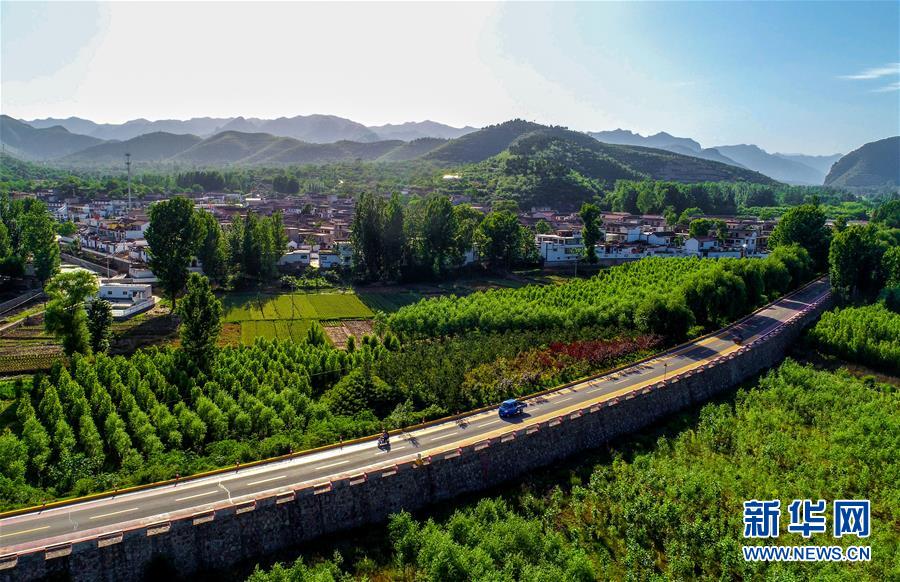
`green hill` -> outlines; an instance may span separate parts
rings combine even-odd
[[[653,179],[695,183],[711,181],[742,181],[774,185],[774,180],[756,172],[717,162],[650,148],[600,143],[589,135],[558,128],[544,128],[526,133],[513,140],[505,151],[481,162],[466,166],[460,171],[467,184],[487,198],[509,198],[517,201],[521,207],[549,205],[560,208],[574,208],[609,189],[620,179]]]
[[[37,129],[6,115],[0,115],[0,143],[20,158],[30,160],[45,160],[58,158],[103,142],[99,139],[72,133],[60,126],[55,126]]]
[[[496,124],[452,140],[425,155],[424,159],[440,163],[458,164],[479,162],[496,155],[509,147],[513,141],[528,132],[548,129],[544,126],[518,119]]]
[[[202,141],[199,137],[192,135],[180,135],[162,132],[155,132],[139,136],[125,141],[107,142],[74,153],[58,160],[61,164],[84,165],[97,165],[101,166],[122,163],[125,153],[131,153],[133,159],[137,162],[154,162],[166,160]]]
[[[838,188],[871,189],[894,188],[900,186],[900,135],[878,141],[868,143],[844,156],[833,165],[825,180],[825,185]]]

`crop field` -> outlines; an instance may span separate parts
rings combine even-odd
[[[328,293],[314,294],[296,293],[279,295],[235,294],[225,297],[223,302],[225,310],[225,321],[232,322],[309,319],[316,320],[358,318],[368,318],[373,316],[373,312],[355,294],[345,293]]]
[[[241,342],[245,344],[251,344],[256,337],[263,337],[267,339],[274,339],[298,341],[304,339],[309,328],[310,328],[312,320],[250,320],[241,322],[240,327],[240,332]]]
[[[367,319],[373,317],[373,311],[353,293],[294,293],[278,295],[248,294],[231,294],[223,298],[224,322],[240,325],[240,343],[251,344],[256,336],[271,339],[290,339],[295,340],[304,339],[312,321],[337,321],[347,319]]]

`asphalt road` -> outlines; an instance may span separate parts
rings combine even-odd
[[[647,362],[530,399],[524,415],[513,420],[500,419],[495,410],[474,414],[459,420],[452,420],[391,437],[390,450],[380,450],[373,440],[184,482],[51,509],[40,510],[0,520],[0,555],[21,552],[168,520],[174,515],[201,513],[218,504],[248,500],[260,495],[295,488],[299,485],[322,482],[342,476],[358,475],[367,470],[451,450],[463,445],[554,418],[593,403],[615,397],[701,365],[716,357],[737,350],[735,338],[738,333],[746,343],[779,327],[793,315],[828,293],[827,281],[819,281],[794,295],[783,299],[743,322]]]

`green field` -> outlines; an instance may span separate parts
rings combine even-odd
[[[251,320],[241,322],[241,342],[245,344],[251,344],[256,337],[264,337],[268,339],[275,339],[299,341],[305,338],[308,329],[310,328],[312,320]]]
[[[375,314],[353,293],[296,293],[276,295],[254,294],[230,294],[223,298],[223,305],[225,312],[224,321],[241,324],[241,341],[245,344],[251,343],[255,337],[265,337],[271,339],[303,339],[312,321],[371,318]]]
[[[363,303],[371,309],[392,313],[407,305],[415,303],[425,297],[421,294],[413,291],[408,292],[399,292],[385,293],[373,292],[361,293],[359,297]]]

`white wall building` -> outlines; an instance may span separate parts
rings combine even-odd
[[[114,318],[124,319],[151,308],[155,305],[156,299],[152,294],[152,286],[148,284],[102,283],[99,288],[97,297],[109,301],[112,305],[112,314]]]
[[[552,264],[568,263],[577,262],[583,254],[584,246],[580,232],[568,234],[540,234],[536,235],[535,239],[539,254],[544,259],[545,263]]]

